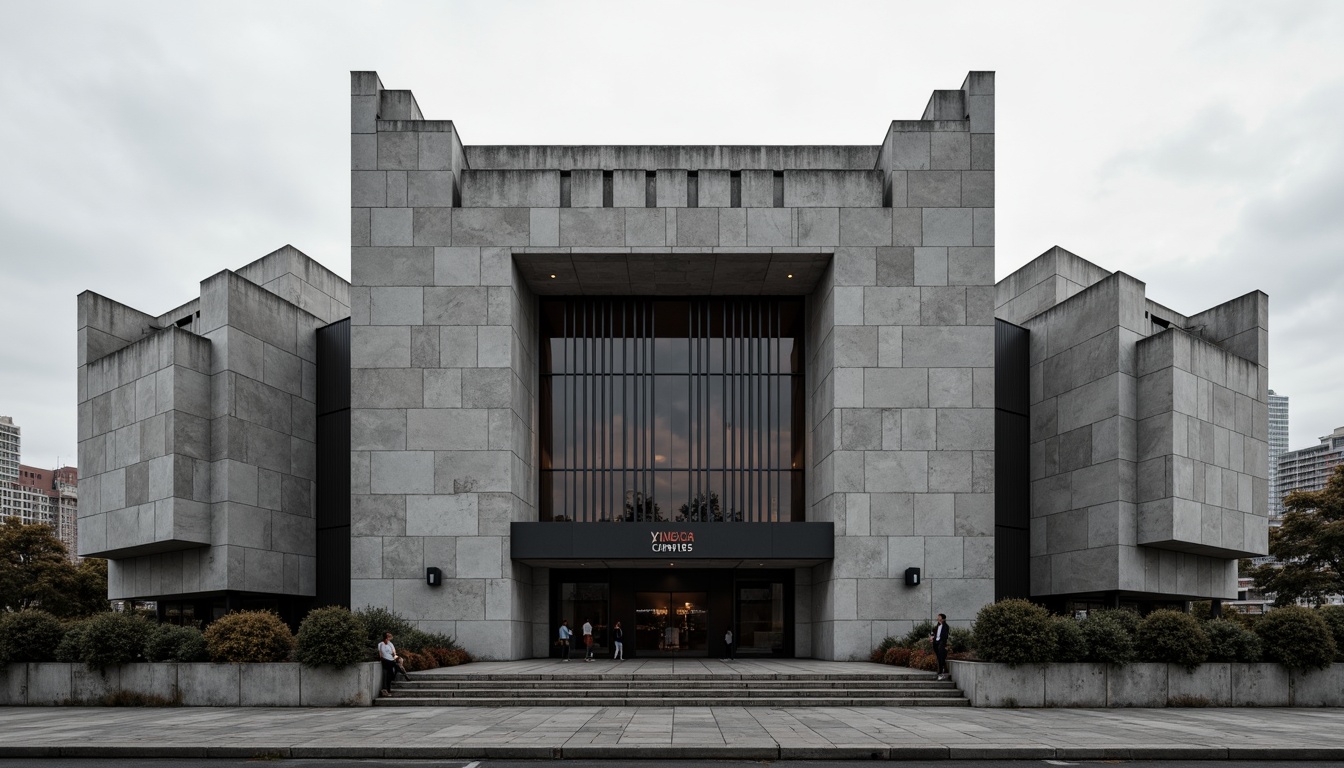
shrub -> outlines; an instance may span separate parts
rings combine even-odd
[[[900,645],[907,648],[913,648],[921,641],[927,641],[934,631],[936,625],[934,621],[927,620],[915,625],[900,641]]]
[[[870,655],[870,661],[877,663],[884,663],[885,654],[889,649],[898,645],[899,641],[894,636],[887,636],[877,646]]]
[[[1318,612],[1297,606],[1290,606],[1271,610],[1257,623],[1256,630],[1262,641],[1264,656],[1271,661],[1275,661],[1292,670],[1324,669],[1330,665],[1335,657],[1336,647],[1328,627]]]
[[[368,606],[354,612],[360,620],[365,630],[365,643],[372,652],[382,640],[385,632],[391,632],[394,636],[394,643],[399,643],[403,636],[411,632],[415,629],[413,624],[393,611],[383,608],[376,608]]]
[[[1258,662],[1261,656],[1261,643],[1259,637],[1236,622],[1223,619],[1213,619],[1204,624],[1203,628],[1210,644],[1208,660],[1212,662]]]
[[[1126,609],[1100,609],[1089,612],[1089,616],[1102,616],[1110,619],[1118,624],[1132,640],[1136,639],[1141,618],[1138,613],[1133,610],[1125,608]]]
[[[974,646],[974,639],[973,630],[961,627],[951,627],[949,633],[949,643],[950,647],[953,652],[969,652],[973,650]]]
[[[31,662],[45,662],[54,660],[56,651],[65,633],[65,629],[57,618],[43,610],[30,609],[12,613],[0,614],[0,664]]]
[[[1117,664],[1124,664],[1133,661],[1135,657],[1135,647],[1133,638],[1126,629],[1122,619],[1115,618],[1121,611],[1093,611],[1079,625],[1088,647],[1087,656],[1088,661]]]
[[[1088,656],[1088,644],[1079,622],[1071,616],[1053,616],[1052,621],[1052,627],[1054,631],[1056,648],[1054,661],[1061,662],[1077,662],[1085,660]]]
[[[180,626],[168,624],[160,624],[152,629],[146,641],[144,656],[148,661],[161,662],[196,662],[208,660],[208,655],[205,638],[202,632],[193,626]]]
[[[90,669],[103,670],[110,666],[134,662],[142,660],[146,641],[154,625],[141,616],[124,613],[109,612],[93,616],[84,623],[80,647],[80,658]]]
[[[895,666],[908,666],[912,652],[909,648],[905,648],[900,646],[895,646],[890,648],[885,652],[884,663]]]
[[[403,664],[407,672],[421,671],[435,668],[439,665],[433,656],[429,654],[413,651],[399,649],[398,654],[402,656]]]
[[[1332,605],[1323,607],[1318,610],[1319,615],[1323,619],[1330,631],[1336,647],[1335,661],[1344,663],[1344,606]]]
[[[327,665],[342,669],[367,657],[366,632],[359,618],[344,607],[330,606],[310,611],[300,624],[297,636],[297,660],[310,668]]]
[[[55,649],[55,661],[66,663],[78,663],[82,661],[83,655],[83,645],[87,621],[75,621],[66,625],[65,633]]]
[[[908,662],[909,667],[915,669],[933,672],[937,671],[937,658],[931,653],[927,653],[923,651],[913,651],[910,656]]]
[[[974,627],[974,644],[978,657],[987,661],[1006,663],[1010,665],[1046,662],[1053,657],[1055,650],[1055,636],[1049,613],[1042,607],[1025,600],[1016,599],[1002,601],[985,606],[979,611]]]
[[[438,666],[445,667],[457,666],[471,661],[469,654],[463,650],[456,648],[433,647],[426,649],[425,654],[431,657]]]
[[[1171,610],[1157,610],[1144,617],[1139,626],[1136,642],[1145,661],[1182,665],[1191,670],[1208,659],[1210,647],[1209,640],[1195,618],[1183,612]]]
[[[217,662],[244,663],[256,663],[285,661],[295,645],[293,634],[278,615],[270,611],[258,610],[231,613],[213,622],[204,633],[210,660]]]

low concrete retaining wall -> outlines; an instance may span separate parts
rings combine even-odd
[[[126,693],[178,702],[185,706],[329,707],[336,706],[371,706],[381,687],[381,670],[378,662],[358,663],[342,669],[305,667],[297,663],[224,664],[205,663],[140,663],[108,668],[104,673],[89,670],[82,664],[56,663],[34,663],[0,666],[0,706],[96,705],[107,695]]]
[[[1156,707],[1179,706],[1344,707],[1344,664],[1335,664],[1324,671],[1290,672],[1276,663],[1205,663],[1190,671],[1180,665],[1149,663],[1114,665],[1095,663],[1028,664],[1015,667],[987,662],[950,661],[950,671],[953,679],[975,707]]]

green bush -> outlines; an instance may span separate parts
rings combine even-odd
[[[284,662],[294,647],[294,636],[277,614],[270,611],[257,610],[231,613],[211,623],[204,634],[210,660],[217,662],[245,663]]]
[[[1071,616],[1053,616],[1052,621],[1052,627],[1054,632],[1056,648],[1054,661],[1061,662],[1079,662],[1085,660],[1088,655],[1088,645],[1079,622]]]
[[[0,614],[0,664],[32,662],[48,662],[54,660],[56,651],[65,633],[64,627],[56,617],[43,610],[30,609],[11,613]]]
[[[67,623],[63,637],[56,646],[54,655],[56,662],[69,663],[78,663],[82,661],[83,655],[83,645],[87,621],[80,620]]]
[[[1171,610],[1155,610],[1141,620],[1136,637],[1138,647],[1145,661],[1182,665],[1189,669],[1193,669],[1208,659],[1210,647],[1209,640],[1195,618],[1183,612]]]
[[[359,618],[344,607],[332,606],[311,610],[300,624],[297,636],[297,660],[310,668],[326,665],[342,668],[363,660],[368,656],[365,629]]]
[[[901,640],[899,644],[903,647],[914,649],[920,641],[927,641],[934,631],[936,624],[934,621],[926,620],[915,625]]]
[[[894,636],[887,636],[879,643],[870,656],[870,661],[877,663],[884,663],[886,652],[891,648],[899,646],[899,641]]]
[[[968,652],[974,649],[974,637],[973,630],[962,627],[952,627],[949,631],[949,642],[952,652]]]
[[[1126,608],[1118,609],[1101,609],[1089,611],[1089,616],[1101,615],[1117,623],[1133,641],[1137,639],[1138,629],[1142,619],[1136,611]]]
[[[1344,606],[1335,605],[1321,607],[1318,611],[1319,615],[1323,619],[1330,631],[1336,647],[1335,662],[1344,662]]]
[[[147,639],[144,654],[147,660],[155,662],[196,662],[208,660],[208,653],[205,638],[200,630],[191,626],[178,626],[170,624],[160,624],[151,631]]]
[[[1203,628],[1210,644],[1208,658],[1209,662],[1258,662],[1261,657],[1261,642],[1259,637],[1236,622],[1223,619],[1212,619],[1204,624]]]
[[[978,657],[986,661],[1006,663],[1010,665],[1047,662],[1055,655],[1055,634],[1049,613],[1042,607],[1025,600],[1016,599],[1003,601],[984,606],[978,613],[974,627],[974,645]]]
[[[1088,647],[1087,656],[1088,661],[1117,664],[1129,663],[1135,659],[1135,644],[1132,635],[1126,630],[1124,620],[1117,618],[1117,614],[1126,613],[1121,611],[1092,611],[1079,625]]]
[[[90,669],[103,670],[108,667],[142,660],[146,641],[154,625],[141,616],[124,613],[109,612],[90,617],[84,624],[81,642],[80,658]]]
[[[1263,643],[1263,654],[1267,660],[1275,661],[1292,670],[1324,669],[1333,662],[1337,650],[1329,628],[1317,611],[1297,606],[1272,609],[1256,624],[1256,631]]]
[[[907,666],[912,653],[910,649],[898,645],[888,648],[885,652],[882,661],[886,664],[896,666]]]
[[[396,613],[387,609],[368,606],[355,612],[365,630],[365,643],[370,655],[374,654],[378,645],[382,640],[385,632],[391,632],[394,636],[394,643],[400,650],[405,643],[405,636],[416,631],[413,624]]]

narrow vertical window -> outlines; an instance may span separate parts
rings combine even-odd
[[[689,171],[687,175],[687,197],[686,206],[690,208],[694,208],[698,207],[698,173],[695,171]]]
[[[603,199],[602,206],[608,208],[613,207],[614,203],[614,180],[612,171],[603,171]]]
[[[773,175],[773,206],[777,208],[784,208],[784,180],[782,171],[775,171]]]
[[[562,171],[560,175],[560,207],[565,208],[571,207],[571,172],[567,171]]]
[[[737,208],[741,207],[741,171],[732,171],[730,175],[730,207]]]
[[[646,191],[645,207],[649,208],[656,207],[656,171],[646,171],[646,183],[645,187]]]

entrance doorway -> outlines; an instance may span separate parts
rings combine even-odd
[[[708,622],[707,595],[703,592],[636,592],[635,597],[635,644],[637,653],[642,656],[706,655],[708,648]]]

